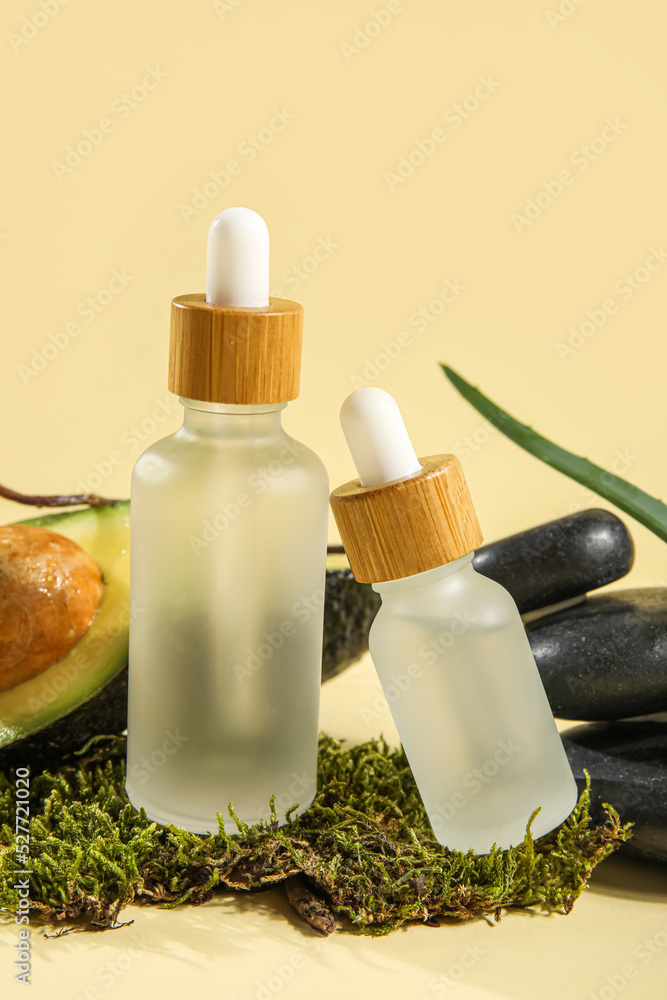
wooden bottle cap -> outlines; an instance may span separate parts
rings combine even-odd
[[[172,300],[168,384],[170,391],[182,397],[210,402],[245,405],[281,403],[295,399],[299,393],[303,316],[303,306],[287,299],[272,298],[267,309],[245,309],[208,304],[203,293],[180,296]]]
[[[475,550],[484,539],[459,461],[454,455],[437,455],[419,460],[423,467],[421,472],[411,477],[376,486],[363,487],[357,478],[332,491],[330,502],[355,579],[364,583],[376,583],[396,580],[439,567]]]

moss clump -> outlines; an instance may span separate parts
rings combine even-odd
[[[334,918],[346,929],[382,935],[411,920],[435,924],[442,918],[461,920],[492,914],[498,920],[502,909],[542,904],[569,912],[584,888],[593,868],[630,836],[629,825],[621,826],[617,813],[608,806],[606,823],[594,826],[589,817],[589,791],[584,791],[572,815],[559,829],[535,842],[529,832],[521,846],[483,856],[446,850],[434,838],[404,753],[376,740],[348,749],[326,735],[320,741],[318,794],[312,806],[301,817],[279,828],[273,823],[251,828],[235,820],[237,833],[228,832],[220,814],[218,833],[203,837],[172,827],[160,828],[131,806],[124,791],[125,738],[99,737],[82,750],[80,763],[32,776],[30,807],[30,906],[47,921],[67,921],[83,916],[87,928],[117,927],[120,911],[134,899],[166,905],[202,904],[218,889],[250,891],[285,883],[289,900],[303,917],[325,934],[334,928]],[[11,913],[15,908],[16,859],[14,782],[0,771],[0,909]]]

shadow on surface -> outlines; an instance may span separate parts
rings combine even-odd
[[[589,891],[594,893],[628,899],[633,899],[645,902],[667,903],[667,864],[619,855],[616,855],[608,859],[593,872],[589,884]]]

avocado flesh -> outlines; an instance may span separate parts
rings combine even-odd
[[[123,501],[111,506],[49,514],[16,523],[47,527],[74,540],[92,557],[102,572],[105,588],[100,605],[88,631],[80,638],[67,655],[38,676],[0,694],[0,769],[24,766],[38,768],[60,763],[94,735],[120,733],[127,725],[127,670],[130,609],[129,578],[130,501]],[[330,555],[327,560],[322,680],[328,680],[347,668],[367,651],[369,630],[381,600],[369,585],[356,583],[344,555]]]
[[[38,676],[0,693],[0,766],[41,766],[46,762],[57,760],[98,732],[119,732],[125,727],[127,688],[126,673],[130,611],[129,594],[129,502],[121,502],[111,507],[100,507],[47,515],[17,523],[47,527],[76,541],[100,567],[104,583],[104,592],[92,624],[67,654]]]

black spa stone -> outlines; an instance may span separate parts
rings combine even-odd
[[[591,812],[597,819],[602,813],[602,803],[609,802],[618,812],[623,822],[634,822],[633,838],[620,848],[625,853],[667,863],[667,722],[663,719],[593,724],[575,727],[563,734],[563,743],[580,792],[585,785],[584,768],[591,777]]]
[[[591,509],[569,515],[481,547],[474,556],[473,565],[478,572],[498,582],[511,593],[521,614],[582,595],[620,578],[629,572],[634,560],[634,545],[628,530],[620,519],[610,512],[600,509]]]
[[[529,641],[554,714],[562,718],[593,721],[612,720],[667,710],[667,588],[639,588],[589,597],[580,604],[535,620],[526,625]]]

